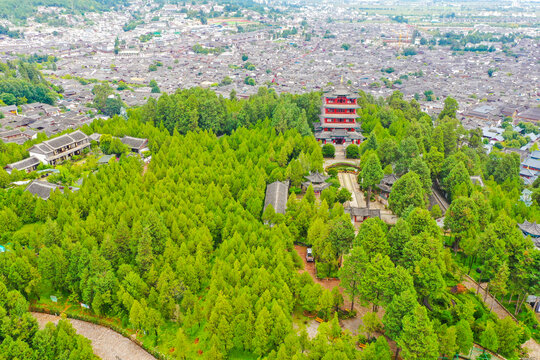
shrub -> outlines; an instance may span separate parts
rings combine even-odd
[[[303,190],[297,187],[292,186],[290,189],[290,192],[298,195],[298,193],[299,195],[302,191]]]
[[[357,145],[356,144],[352,144],[346,147],[346,158],[356,159],[359,158],[359,149]]]
[[[333,158],[335,155],[335,149],[334,145],[330,144],[325,144],[324,146],[323,144],[322,151],[323,157],[328,158]]]

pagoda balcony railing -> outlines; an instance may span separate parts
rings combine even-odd
[[[356,114],[355,109],[325,109],[325,114]]]
[[[337,99],[326,99],[326,104],[346,105],[355,105],[357,104],[356,99],[347,100]]]

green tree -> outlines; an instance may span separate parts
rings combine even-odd
[[[439,350],[442,355],[448,358],[452,358],[456,353],[458,349],[458,345],[456,343],[456,327],[454,326],[447,327],[443,325],[439,331],[439,340],[440,348]]]
[[[361,281],[363,277],[368,259],[364,251],[359,247],[353,247],[349,255],[344,258],[343,265],[338,273],[341,281],[341,285],[349,296],[351,303],[351,312],[354,308],[355,301],[358,296],[360,291]]]
[[[390,251],[390,247],[386,238],[384,222],[378,218],[368,218],[363,222],[358,231],[355,241],[355,245],[360,246],[371,260],[376,254],[388,255]]]
[[[360,357],[361,360],[391,360],[391,355],[390,348],[387,341],[384,336],[379,336],[376,341],[371,343],[361,352]]]
[[[433,177],[437,177],[441,171],[441,169],[444,159],[444,153],[440,152],[436,146],[431,146],[429,152],[425,153],[424,157],[429,167],[430,173]],[[439,146],[443,146],[442,144]]]
[[[355,236],[355,230],[353,226],[349,220],[340,219],[333,224],[329,235],[327,241],[329,241],[337,252],[337,257],[340,257],[347,253],[352,246],[353,241]]]
[[[402,355],[405,360],[431,360],[437,358],[439,348],[436,335],[433,330],[433,326],[427,315],[427,311],[424,307],[417,305],[411,314],[405,316],[403,320],[403,328],[402,333],[397,342],[402,349]]]
[[[151,89],[151,93],[159,93],[161,92],[159,87],[156,81],[154,79],[150,81],[149,86]]]
[[[355,159],[359,158],[359,154],[360,155],[358,146],[355,144],[351,144],[347,146],[346,151],[346,158]]]
[[[430,211],[431,215],[433,219],[438,219],[442,217],[442,212],[439,205],[435,203]]]
[[[481,333],[480,338],[480,344],[486,348],[494,352],[497,352],[499,348],[499,342],[497,334],[494,323],[492,321],[488,321],[485,330]]]
[[[498,350],[501,355],[509,357],[514,355],[519,344],[523,329],[518,325],[508,316],[501,320],[497,321],[495,328],[499,345]]]
[[[444,102],[444,107],[438,117],[440,119],[442,119],[447,116],[451,118],[456,118],[457,111],[459,108],[457,101],[451,97],[447,97]]]
[[[448,176],[443,179],[443,184],[445,188],[448,192],[451,200],[452,200],[460,196],[464,196],[468,197],[472,192],[472,185],[469,174],[463,162],[459,161],[455,167],[451,170]]]
[[[363,188],[367,188],[368,192],[366,203],[368,209],[370,202],[372,188],[374,185],[379,184],[382,179],[384,175],[378,156],[374,153],[370,153],[365,161],[364,160],[363,166],[358,178],[359,182]]]
[[[463,319],[456,324],[456,344],[460,353],[468,355],[473,345],[473,333],[470,326],[469,322]]]
[[[368,340],[369,340],[374,337],[375,333],[381,331],[382,329],[382,325],[381,321],[375,312],[368,312],[363,316],[362,320],[363,324],[362,329],[366,332]]]
[[[180,360],[187,360],[189,351],[191,345],[189,339],[182,328],[179,328],[176,335],[175,352],[174,351],[175,359]]]
[[[415,172],[419,177],[422,183],[422,185],[426,195],[429,196],[431,193],[431,189],[432,183],[430,170],[426,162],[425,162],[419,157],[414,159],[411,163],[410,170]]]
[[[459,247],[460,240],[464,238],[471,238],[476,237],[476,233],[478,228],[478,209],[475,202],[471,199],[466,197],[459,197],[452,202],[446,213],[445,220],[445,228],[451,230],[454,237],[454,242],[453,246],[456,253]]]
[[[352,195],[349,191],[349,190],[343,187],[337,192],[336,196],[336,200],[340,203],[342,204],[348,201],[351,201],[352,199]]]
[[[396,181],[393,186],[388,200],[390,208],[394,213],[400,216],[404,213],[407,208],[412,207],[425,207],[425,196],[423,187],[419,177],[416,173],[411,171],[406,174]]]

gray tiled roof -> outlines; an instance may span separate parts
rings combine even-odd
[[[64,186],[61,186],[43,181],[34,180],[29,184],[25,190],[29,192],[34,195],[38,196],[44,200],[48,200],[52,192],[57,189],[63,193],[64,191]],[[74,191],[78,191],[80,189],[75,187],[69,187],[70,190]]]
[[[329,177],[330,176],[323,175],[317,171],[313,173],[304,177],[313,183],[322,183],[326,181]]]
[[[57,185],[46,182],[40,181],[34,181],[29,184],[25,190],[26,191],[30,192],[31,194],[36,195],[43,199],[43,200],[47,200],[50,196],[51,192],[55,190],[55,189],[59,187]]]
[[[288,198],[288,194],[289,182],[287,181],[283,182],[277,181],[267,185],[266,192],[265,200],[264,209],[266,209],[268,205],[272,205],[276,213],[285,214],[286,206]]]
[[[352,207],[350,208],[346,208],[345,211],[346,212],[353,216],[374,217],[379,217],[380,219],[380,209],[374,209],[362,208]]]
[[[85,134],[80,131],[76,131],[70,134],[69,133],[69,137],[76,141],[77,142],[84,140],[88,138],[86,134]]]
[[[531,167],[536,169],[540,169],[540,160],[532,158],[528,158],[522,164],[521,163],[522,167],[527,168]]]
[[[143,148],[146,144],[147,143],[147,139],[131,137],[129,136],[125,136],[121,139],[122,143],[123,143],[132,149],[139,149]]]
[[[69,145],[73,143],[75,141],[68,135],[64,135],[53,139],[46,141],[47,145],[54,149],[58,149]]]
[[[517,226],[525,233],[535,236],[540,236],[540,225],[535,222],[529,222],[526,220],[522,223]]]
[[[37,166],[40,162],[37,158],[33,157],[29,157],[29,158],[10,164],[6,166],[12,169],[23,170],[24,170],[33,166]]]

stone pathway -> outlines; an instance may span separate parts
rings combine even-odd
[[[513,315],[509,312],[502,306],[489,294],[484,301],[485,292],[485,288],[481,284],[480,290],[478,294],[484,302],[488,308],[493,312],[501,319],[502,319],[508,316],[512,317],[514,319]],[[476,293],[478,288],[478,284],[471,278],[469,276],[465,275],[462,282],[463,285]]]
[[[72,319],[68,319],[75,329],[77,333],[91,340],[94,354],[105,360],[157,360],[153,356],[127,338],[116,332],[106,327],[79,320]],[[61,317],[48,314],[32,312],[32,315],[37,319],[40,329],[43,329],[47,323],[51,322],[57,324]]]
[[[338,173],[338,178],[342,186],[351,192],[353,200],[348,203],[352,206],[363,208],[367,206],[365,197],[364,192],[360,190],[359,185],[357,181],[357,175],[349,173]],[[370,208],[375,209],[379,209],[381,213],[381,218],[385,223],[390,224],[395,224],[397,220],[397,216],[395,215],[381,203],[378,201],[371,201],[370,204]]]
[[[489,309],[497,315],[497,317],[501,319],[505,318],[509,316],[516,321],[515,317],[508,310],[502,306],[496,301],[492,295],[488,293],[488,294],[484,302]],[[531,338],[526,342],[522,346],[522,348],[527,348],[529,351],[529,360],[540,360],[540,346],[535,340]],[[476,293],[478,288],[478,284],[471,278],[467,275],[465,275],[462,282],[463,285]],[[485,284],[483,287],[481,283],[480,288],[479,296],[483,301],[485,294]]]

